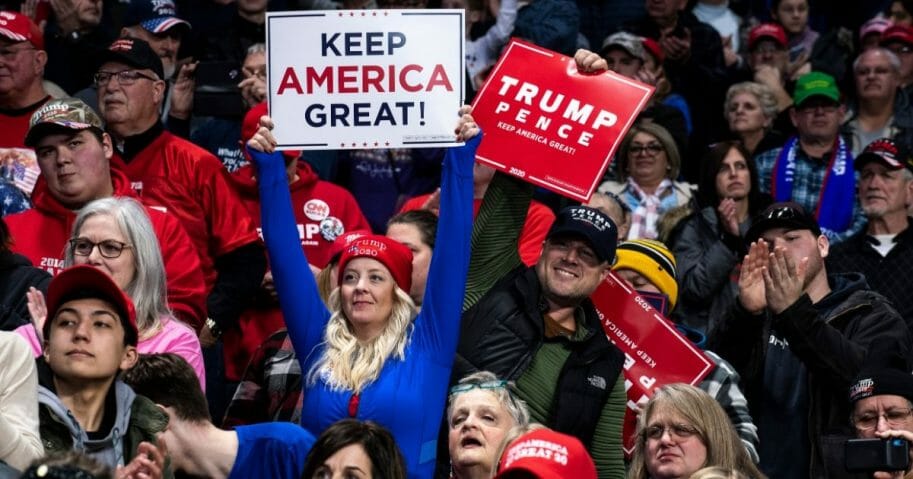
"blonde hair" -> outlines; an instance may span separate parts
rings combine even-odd
[[[701,467],[719,466],[740,471],[752,479],[765,477],[755,466],[738,436],[725,412],[715,399],[702,390],[684,383],[677,383],[664,386],[658,389],[644,407],[638,418],[635,447],[627,479],[647,479],[651,476],[646,466],[646,428],[657,411],[671,411],[680,416],[698,430],[696,437],[706,447],[706,461]]]
[[[394,300],[393,309],[382,333],[366,343],[361,343],[355,335],[341,307],[341,297],[340,288],[333,289],[328,299],[328,307],[332,314],[326,327],[324,339],[324,352],[311,368],[307,375],[307,385],[312,386],[323,376],[332,390],[350,390],[358,394],[369,384],[377,379],[387,359],[403,360],[412,331],[412,321],[416,314],[416,307],[409,295],[398,286],[394,286]]]
[[[713,467],[709,467],[701,469],[692,474],[688,479],[749,479],[746,475],[737,470],[717,466]]]

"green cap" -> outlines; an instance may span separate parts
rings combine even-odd
[[[798,79],[795,87],[793,100],[796,106],[800,106],[804,101],[813,96],[823,96],[839,103],[841,95],[833,76],[820,72],[811,72],[802,76]]]
[[[76,98],[64,98],[51,100],[31,115],[29,127],[25,140],[25,145],[33,147],[40,138],[51,132],[66,129],[77,131],[92,128],[103,130],[103,122],[94,110],[81,100]]]

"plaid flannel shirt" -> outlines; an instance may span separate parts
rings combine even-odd
[[[811,157],[801,148],[797,148],[793,190],[791,200],[799,204],[809,212],[817,211],[820,194],[826,171],[826,159],[816,159]],[[772,191],[772,178],[777,158],[783,148],[777,148],[760,154],[755,158],[759,180],[760,191],[770,195]],[[852,220],[850,226],[844,231],[822,230],[832,243],[838,243],[848,238],[863,228],[866,221],[857,197],[854,201]],[[858,184],[858,173],[854,173],[854,178]]]
[[[749,412],[747,401],[738,385],[740,378],[733,366],[712,351],[704,350],[704,354],[717,365],[698,387],[716,399],[727,414],[744,446],[755,464],[759,463],[759,456],[757,450],[759,439],[756,426]]]
[[[223,428],[233,428],[240,425],[279,421],[300,424],[302,405],[302,372],[286,328],[282,329],[270,336],[254,353],[228,408],[223,421]]]

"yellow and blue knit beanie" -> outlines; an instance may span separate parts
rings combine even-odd
[[[632,270],[642,275],[652,283],[664,294],[669,298],[670,310],[674,308],[678,298],[678,287],[676,279],[675,262],[674,256],[664,244],[658,241],[646,239],[637,239],[619,243],[616,250],[617,261],[613,266],[614,271],[625,269]]]

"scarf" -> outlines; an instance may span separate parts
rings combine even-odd
[[[815,216],[821,228],[832,231],[845,231],[850,225],[853,218],[853,205],[855,194],[855,177],[853,171],[853,158],[845,141],[838,135],[829,159],[816,204]],[[772,173],[772,194],[776,202],[793,201],[793,190],[796,165],[796,154],[798,150],[798,137],[792,137],[784,146],[777,157]]]
[[[663,208],[662,201],[672,190],[672,181],[664,178],[653,194],[646,193],[632,178],[628,178],[629,194],[634,200],[632,207],[631,224],[628,235],[629,240],[642,238],[655,239],[658,235],[656,224],[660,216],[668,208]]]

